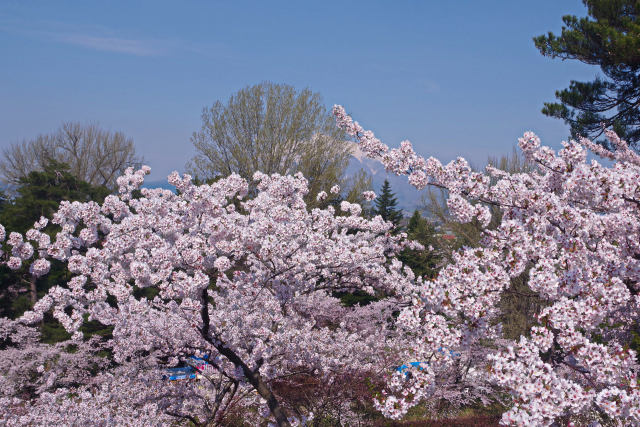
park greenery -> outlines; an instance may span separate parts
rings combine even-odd
[[[474,169],[461,157],[447,164],[417,154],[408,140],[392,150],[338,105],[329,112],[318,93],[267,82],[245,88],[202,112],[202,128],[191,136],[197,154],[186,167],[191,174],[174,172],[167,179],[173,190],[142,187],[150,168],[140,165],[132,140],[93,125],[65,124],[58,131],[7,149],[0,170],[9,186],[0,196],[0,418],[3,425],[364,426],[439,419],[445,425],[465,415],[509,425],[639,425],[640,277],[640,167],[637,95],[637,2],[584,0],[590,18],[565,17],[562,35],[537,36],[534,43],[544,55],[599,65],[609,80],[579,83],[557,93],[560,104],[546,104],[543,112],[569,122],[574,138],[553,151],[531,132],[525,133],[512,153],[489,159],[483,169]],[[367,158],[381,162],[389,173],[406,176],[424,202],[422,209],[404,213],[388,180],[375,190],[366,171],[346,175],[354,143]]]

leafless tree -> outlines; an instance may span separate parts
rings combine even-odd
[[[96,124],[83,125],[79,123],[65,122],[55,133],[40,135],[34,139],[22,141],[2,150],[3,155],[0,161],[0,179],[9,184],[19,184],[20,179],[26,177],[31,171],[42,170],[44,165],[51,159],[68,164],[71,172],[76,177],[93,185],[103,185],[112,189],[116,187],[115,179],[123,172],[126,167],[139,164],[141,160],[136,156],[133,140],[120,132],[113,132],[102,129]]]

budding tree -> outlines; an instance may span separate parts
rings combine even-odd
[[[201,129],[193,134],[191,139],[197,153],[188,166],[191,173],[201,178],[225,176],[235,173],[249,181],[257,170],[268,175],[275,173],[282,175],[302,172],[309,183],[309,196],[306,203],[315,205],[315,194],[335,184],[341,184],[351,153],[351,143],[345,140],[345,134],[335,126],[330,113],[322,103],[320,95],[308,89],[300,91],[289,85],[265,82],[244,88],[233,94],[225,104],[217,100],[210,108],[203,109]]]
[[[141,161],[136,155],[133,140],[120,132],[113,132],[105,130],[94,124],[84,125],[78,123],[68,122],[63,124],[56,132],[38,136],[34,139],[14,144],[3,150],[0,162],[0,175],[3,181],[17,185],[33,171],[43,171],[48,164],[52,161],[63,163],[69,166],[69,172],[79,180],[84,181],[95,186],[105,186],[112,189],[116,188],[116,178],[122,174],[126,168]]]

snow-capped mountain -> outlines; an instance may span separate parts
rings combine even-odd
[[[167,179],[162,180],[146,181],[142,184],[142,188],[146,188],[153,189],[158,188],[167,189],[173,191],[175,191],[175,187],[168,183]]]
[[[415,209],[422,207],[422,193],[408,183],[406,176],[399,176],[387,173],[382,164],[378,161],[366,158],[355,142],[352,149],[352,156],[348,165],[345,173],[347,177],[353,176],[363,168],[372,178],[372,188],[378,195],[385,179],[389,180],[392,191],[396,195],[398,202],[398,207],[404,211],[405,216],[411,215]],[[165,180],[144,181],[142,188],[161,188],[175,191],[175,187],[171,185]]]
[[[378,161],[366,157],[354,142],[352,150],[352,157],[346,171],[346,176],[352,176],[362,169],[366,171],[371,175],[373,189],[378,195],[385,179],[389,181],[393,193],[395,193],[398,203],[398,207],[404,211],[405,216],[412,214],[414,210],[422,206],[422,197],[423,191],[418,190],[409,184],[406,176],[398,176],[394,174],[387,173],[383,165]]]

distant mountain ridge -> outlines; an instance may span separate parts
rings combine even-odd
[[[373,191],[378,194],[386,178],[389,182],[393,193],[395,194],[398,201],[398,207],[403,210],[405,216],[412,214],[415,209],[419,209],[422,205],[422,196],[423,192],[418,190],[408,183],[407,177],[388,173],[385,169],[381,162],[366,157],[355,143],[352,150],[352,156],[346,170],[346,176],[354,176],[362,168],[372,176]]]
[[[145,181],[141,187],[143,188],[147,188],[151,189],[160,188],[175,191],[175,187],[168,183],[167,179],[163,180]]]

